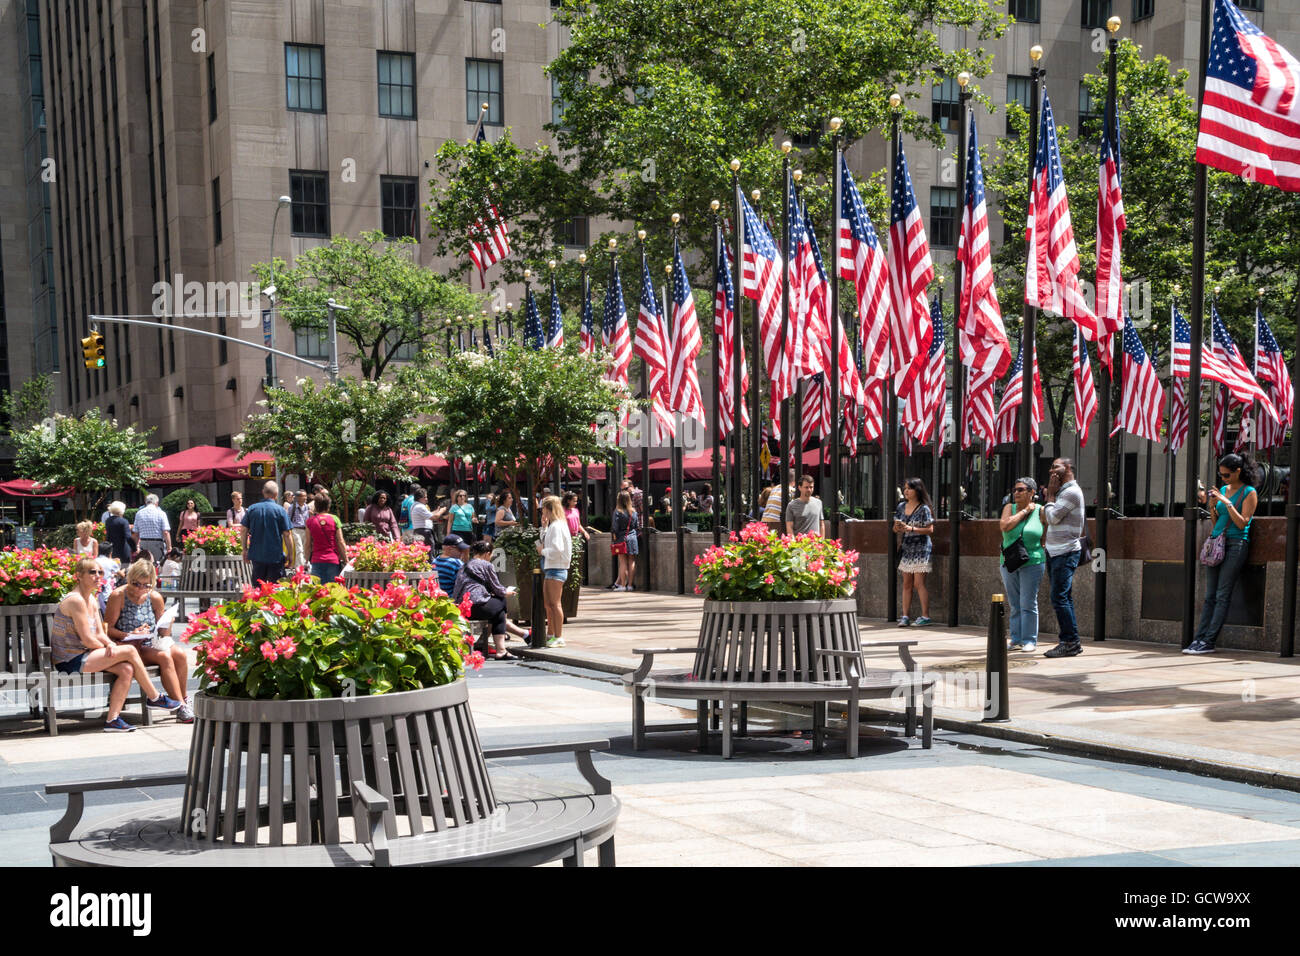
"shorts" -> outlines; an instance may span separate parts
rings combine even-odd
[[[544,569],[544,577],[549,580],[566,581],[569,573],[567,568],[558,568],[554,569]]]
[[[84,663],[84,659],[89,651],[77,655],[69,660],[54,663],[55,669],[64,674],[76,674],[81,672]]]

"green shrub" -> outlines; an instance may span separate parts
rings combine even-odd
[[[343,536],[346,544],[355,544],[367,537],[373,537],[375,533],[375,528],[371,525],[367,523],[362,523],[344,522],[342,525]]]
[[[587,516],[587,525],[601,532],[609,532],[611,523],[611,518],[607,515],[596,515],[592,514]]]
[[[46,547],[64,549],[70,549],[77,536],[75,525],[69,524],[57,527],[47,532],[43,538],[43,542]],[[91,537],[103,544],[105,540],[105,525],[95,522]]]
[[[187,500],[193,499],[199,513],[211,512],[213,507],[206,497],[193,487],[184,487],[171,492],[161,499],[159,507],[166,513],[174,533],[177,528],[179,515],[184,510]]]
[[[360,479],[348,479],[335,482],[329,490],[334,512],[349,520],[354,516],[358,507],[369,503],[377,491],[373,486]],[[396,512],[400,503],[400,499],[395,502],[389,501]]]

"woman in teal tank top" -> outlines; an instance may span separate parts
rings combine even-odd
[[[1038,628],[1038,590],[1046,565],[1046,554],[1042,543],[1045,532],[1041,508],[1032,498],[1038,487],[1033,477],[1017,478],[1013,486],[1012,500],[1004,506],[1000,520],[1003,549],[1018,540],[1022,541],[1029,555],[1028,561],[1014,572],[1007,570],[1004,558],[1000,558],[1000,569],[1005,589],[1009,612],[1010,649],[1031,652],[1036,651]]]
[[[1220,459],[1217,474],[1223,486],[1200,495],[1202,503],[1213,503],[1217,519],[1210,536],[1225,536],[1224,559],[1218,566],[1206,567],[1206,594],[1199,626],[1192,643],[1182,652],[1194,655],[1213,653],[1228,610],[1236,582],[1247,561],[1249,550],[1249,530],[1258,502],[1258,496],[1253,485],[1257,481],[1255,464],[1248,455],[1229,454]]]

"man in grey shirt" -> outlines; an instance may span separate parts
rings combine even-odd
[[[799,497],[791,501],[785,510],[785,525],[787,534],[802,534],[810,532],[824,536],[824,527],[823,508],[820,500],[813,497],[814,479],[808,475],[803,475],[798,482]]]
[[[1072,596],[1072,580],[1081,555],[1081,539],[1085,530],[1085,504],[1082,492],[1075,478],[1072,459],[1058,458],[1053,462],[1046,491],[1046,504],[1042,507],[1047,529],[1044,541],[1050,585],[1050,599],[1059,623],[1058,644],[1044,655],[1052,658],[1074,656],[1082,653]]]

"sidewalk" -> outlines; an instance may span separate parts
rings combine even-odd
[[[1009,672],[1011,721],[982,724],[981,700],[986,634],[981,628],[905,628],[859,619],[863,639],[910,638],[920,642],[913,652],[922,669],[940,678],[936,693],[936,723],[954,729],[1132,759],[1165,767],[1212,773],[1216,776],[1300,789],[1300,658],[1286,659],[1245,651],[1224,651],[1205,657],[1182,655],[1176,646],[1117,640],[1085,642],[1082,656],[1056,660],[1043,657],[1051,642],[1030,656],[1012,652]],[[694,646],[697,638],[701,603],[699,597],[583,589],[578,617],[565,628],[566,647],[529,655],[614,672],[630,671],[640,659],[631,653],[634,647]],[[893,651],[870,652],[869,663],[893,669],[901,667]],[[681,666],[682,661],[664,660],[663,667]]]

